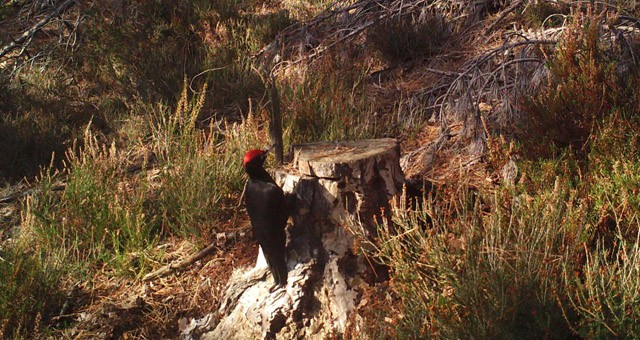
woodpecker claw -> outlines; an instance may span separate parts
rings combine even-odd
[[[280,284],[276,284],[274,281],[274,284],[269,288],[269,292],[272,293],[273,293],[280,290],[285,289],[286,289],[286,285]]]
[[[273,293],[274,292],[281,286],[274,283],[269,289],[269,293]]]

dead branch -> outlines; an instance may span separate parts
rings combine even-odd
[[[432,73],[437,74],[448,76],[459,76],[462,75],[458,72],[454,72],[443,70],[436,69],[432,68],[425,68],[425,70]]]
[[[471,61],[465,64],[471,66],[472,69],[475,65],[486,62],[491,58],[498,53],[503,52],[507,50],[511,50],[517,47],[525,45],[534,45],[549,44],[554,45],[558,43],[558,40],[552,39],[546,39],[532,40],[526,39],[528,40],[519,41],[501,46],[490,50],[485,53],[478,58]]]
[[[506,66],[510,65],[514,62],[505,60],[495,63],[490,62],[499,54],[512,51],[516,48],[524,46],[529,46],[551,44],[556,44],[557,40],[548,39],[530,40],[528,39],[511,43],[492,49],[473,59],[466,63],[462,68],[462,72],[451,82],[449,87],[441,100],[448,102],[452,105],[457,101],[469,105],[476,104],[480,97],[484,96],[484,91],[488,84],[489,79],[495,79],[495,75]],[[440,122],[443,127],[447,125],[447,119],[445,119],[445,111],[446,107],[444,105],[440,107]],[[517,59],[518,62],[533,61],[528,58],[525,57]],[[475,112],[474,107],[468,107],[463,111],[471,112]],[[484,77],[484,81],[480,80]]]
[[[498,18],[491,23],[484,31],[484,34],[486,34],[492,30],[498,24],[508,15],[524,2],[524,0],[519,0],[515,2],[501,13]]]
[[[322,13],[305,23],[291,26],[279,33],[275,40],[255,56],[267,60],[265,64],[271,64],[278,54],[282,61],[276,64],[277,68],[286,68],[304,62],[315,60],[329,50],[339,44],[354,40],[374,24],[386,18],[403,15],[410,13],[417,13],[421,9],[432,7],[432,3],[426,0],[394,1],[361,0],[354,3],[350,1],[340,0],[334,2]],[[300,46],[306,51],[301,51]]]
[[[50,14],[38,22],[28,30],[26,31],[19,37],[3,47],[0,51],[0,58],[4,56],[11,51],[16,48],[20,46],[24,43],[31,40],[35,33],[42,29],[45,26],[53,19],[59,16],[75,4],[75,0],[67,0],[59,6],[53,10]]]
[[[240,208],[241,207],[243,203],[244,197],[245,194],[248,181],[249,180],[246,180],[244,185],[243,190],[237,204],[236,208]]]
[[[78,294],[81,288],[80,285],[82,281],[77,281],[67,294],[65,301],[60,311],[57,316],[53,318],[53,322],[61,319],[68,315],[73,308],[74,300],[76,300]]]
[[[192,264],[202,259],[213,252],[218,249],[218,245],[214,242],[209,245],[205,248],[198,252],[179,262],[175,263],[171,263],[159,269],[144,276],[143,281],[149,281],[168,274],[172,273],[173,271],[185,269]]]
[[[43,191],[41,188],[28,188],[30,189],[23,190],[1,197],[0,198],[0,204],[10,203],[21,198],[31,195],[39,193]],[[63,182],[52,186],[50,189],[52,191],[60,191],[66,189],[66,183]]]
[[[497,68],[488,76],[483,85],[477,93],[483,93],[486,88],[491,82],[495,80],[497,76],[500,71],[504,72],[505,68],[514,64],[525,63],[543,63],[544,60],[537,58],[518,58],[520,59],[511,60],[502,64]],[[479,113],[479,107],[481,96],[477,96],[475,105],[478,113]]]

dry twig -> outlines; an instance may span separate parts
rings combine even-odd
[[[202,259],[213,252],[218,249],[218,245],[216,243],[212,243],[197,253],[191,255],[185,259],[176,263],[171,263],[163,267],[144,276],[143,281],[150,281],[159,277],[161,277],[171,273],[177,270],[182,270],[188,267],[192,264]]]
[[[0,51],[0,58],[1,58],[14,49],[20,46],[26,42],[27,46],[31,41],[36,32],[40,30],[55,18],[59,16],[75,4],[75,0],[68,0],[63,3],[57,7],[48,15],[44,18],[37,22],[36,24],[26,31],[19,37],[3,47]],[[24,47],[22,51],[24,52]]]

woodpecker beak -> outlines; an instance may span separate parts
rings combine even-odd
[[[275,143],[273,144],[266,149],[264,151],[265,154],[269,153],[271,149],[272,150],[276,145]]]

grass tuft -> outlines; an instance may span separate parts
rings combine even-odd
[[[63,297],[58,284],[62,277],[62,272],[59,267],[51,263],[46,256],[40,256],[32,250],[23,238],[19,243],[5,243],[0,248],[0,338],[26,338],[40,333],[40,327],[48,325],[53,317],[59,312]]]
[[[86,130],[82,148],[76,152],[69,150],[64,176],[46,173],[39,179],[40,193],[31,197],[28,202],[23,224],[36,235],[38,243],[74,263],[96,264],[103,263],[121,273],[138,276],[150,268],[153,257],[152,247],[161,239],[172,236],[194,238],[205,243],[220,227],[215,224],[223,220],[226,213],[222,207],[234,201],[242,189],[242,169],[240,161],[246,148],[265,145],[264,136],[258,130],[258,125],[252,118],[230,126],[224,131],[196,129],[196,120],[204,103],[204,91],[194,98],[189,100],[186,86],[174,112],[160,106],[146,129],[152,141],[150,153],[154,156],[154,164],[142,164],[140,172],[128,173],[126,162],[127,153],[117,148],[115,142],[108,146],[99,142],[89,126]],[[55,184],[61,176],[65,178],[64,192],[55,191]]]
[[[433,334],[447,338],[484,337],[565,337],[572,334],[558,303],[564,291],[562,276],[563,265],[572,259],[584,225],[583,214],[584,207],[576,193],[561,178],[548,184],[538,192],[530,195],[520,188],[505,187],[490,193],[473,192],[461,187],[452,192],[453,199],[425,198],[424,208],[413,210],[401,205],[393,206],[393,223],[380,225],[375,255],[392,268],[394,290],[399,292],[403,305],[402,311],[403,317],[396,330],[399,337],[424,337]]]

